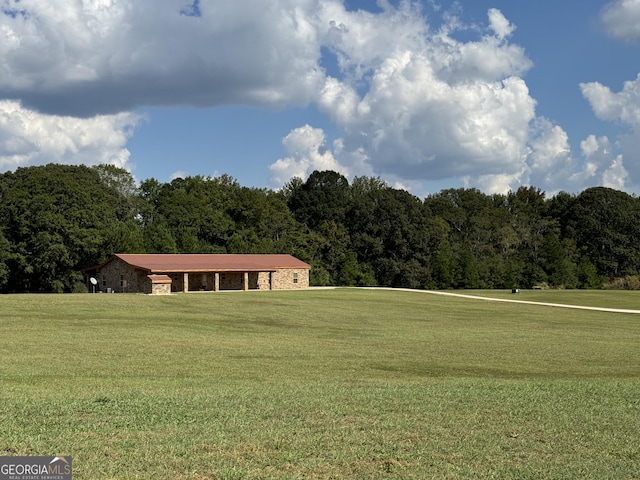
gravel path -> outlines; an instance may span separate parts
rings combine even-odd
[[[522,300],[493,298],[476,296],[472,295],[430,290],[421,290],[397,288],[371,287],[388,290],[415,292],[438,295],[452,296],[477,300],[525,304],[575,309],[617,313],[640,314],[640,310],[597,307],[550,303],[526,301]]]

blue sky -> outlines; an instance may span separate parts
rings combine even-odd
[[[348,176],[379,176],[390,184],[422,196],[445,188],[470,187],[501,193],[531,184],[552,194],[562,190],[576,193],[594,184],[640,193],[640,0],[562,2],[495,0],[451,1],[275,0],[266,4],[260,0],[166,0],[90,0],[81,1],[0,0],[0,171],[52,162],[78,164],[112,163],[129,169],[136,178],[169,181],[177,176],[230,174],[245,186],[277,188],[294,176],[306,177],[315,169],[335,169]]]

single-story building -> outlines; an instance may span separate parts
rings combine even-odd
[[[90,291],[159,294],[166,294],[174,292],[236,290],[276,290],[309,288],[310,265],[290,255],[282,254],[115,254],[101,264],[83,270]]]

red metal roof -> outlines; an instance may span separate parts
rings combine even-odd
[[[153,273],[208,272],[215,271],[219,272],[228,271],[272,271],[282,269],[310,269],[310,265],[290,255],[284,254],[115,254],[107,263],[114,258],[118,258],[132,266]]]
[[[157,274],[151,274],[146,276],[151,280],[152,284],[170,284],[172,283],[172,279],[167,275]]]

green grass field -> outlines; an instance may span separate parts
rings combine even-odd
[[[595,312],[454,298],[415,292],[340,289],[290,292],[230,292],[165,296],[121,295],[0,295],[0,455],[73,455],[74,479],[377,479],[640,479],[640,315]],[[640,308],[639,297],[628,292],[599,292],[585,302],[615,308]],[[517,299],[532,301],[524,291]]]

